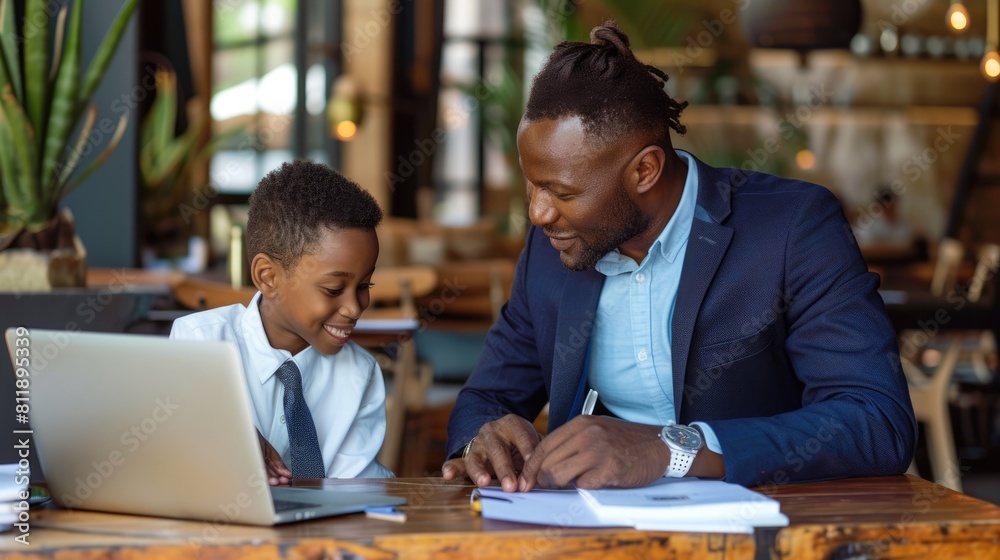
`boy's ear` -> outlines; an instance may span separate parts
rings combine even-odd
[[[250,273],[251,280],[257,289],[266,297],[273,297],[276,293],[282,272],[280,265],[267,255],[263,253],[259,253],[251,260]]]

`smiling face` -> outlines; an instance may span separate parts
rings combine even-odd
[[[608,252],[625,244],[650,230],[653,218],[641,209],[632,196],[638,156],[627,142],[598,143],[590,139],[581,120],[573,115],[564,118],[521,122],[517,138],[522,169],[526,180],[530,221],[548,236],[553,247],[559,250],[562,264],[572,270],[590,269]]]
[[[295,354],[311,345],[320,353],[330,355],[338,353],[349,340],[353,327],[370,302],[370,283],[379,251],[378,241],[374,231],[358,229],[333,230],[323,227],[317,232],[319,238],[313,245],[313,251],[302,255],[289,271],[263,253],[256,255],[251,264],[254,282],[262,293],[260,308],[263,325],[269,341],[274,348],[283,349]]]

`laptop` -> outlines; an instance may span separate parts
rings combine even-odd
[[[27,390],[31,433],[44,475],[54,502],[67,508],[264,526],[404,504],[405,498],[366,493],[269,486],[244,383],[240,358],[236,347],[228,342],[180,341],[155,336],[89,333],[13,328],[6,330],[6,345],[18,372],[18,357],[30,357]],[[27,438],[28,434],[15,433],[14,438]]]

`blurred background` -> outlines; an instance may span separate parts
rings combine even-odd
[[[214,154],[180,187],[189,190],[164,209],[151,203],[139,164],[140,126],[130,126],[116,155],[114,199],[88,206],[95,189],[85,185],[67,200],[76,217],[92,266],[169,266],[156,260],[184,256],[191,235],[208,241],[203,268],[224,267],[232,227],[245,219],[245,200],[263,174],[289,159],[306,158],[330,164],[368,188],[393,217],[416,219],[423,225],[468,228],[516,239],[526,231],[524,192],[513,139],[531,77],[558,40],[586,40],[591,27],[613,17],[630,36],[640,58],[668,72],[670,94],[691,104],[682,117],[690,132],[673,140],[709,164],[762,170],[823,184],[839,196],[863,243],[888,253],[907,245],[935,243],[946,234],[973,245],[1000,237],[993,214],[1000,191],[987,187],[1000,173],[989,157],[981,157],[972,184],[959,186],[962,167],[972,147],[982,154],[996,153],[994,133],[973,147],[989,83],[980,64],[989,46],[986,0],[963,3],[969,24],[959,33],[947,21],[949,0],[867,0],[862,2],[701,0],[649,1],[599,0],[430,0],[426,1],[322,0],[151,0],[139,3],[134,36],[126,38],[116,57],[123,85],[110,100],[127,105],[136,124],[148,114],[158,91],[152,77],[158,69],[175,72],[179,108],[175,134],[205,119],[201,141],[225,135]],[[108,19],[122,2],[99,0],[87,4],[87,11],[106,9]],[[406,258],[401,246],[391,257]],[[96,35],[107,23],[95,21]]]
[[[89,289],[139,294],[117,313],[102,305],[90,329],[165,333],[176,314],[249,299],[242,239],[248,197],[263,175],[286,161],[304,157],[331,165],[369,190],[386,211],[379,264],[402,287],[375,305],[415,320],[415,326],[368,345],[385,358],[386,371],[413,377],[415,396],[398,395],[389,414],[399,414],[392,457],[397,473],[419,475],[437,470],[443,457],[444,423],[458,387],[474,366],[485,333],[506,297],[528,222],[514,136],[531,79],[555,44],[563,40],[586,41],[591,27],[613,18],[630,37],[638,58],[667,72],[669,94],[690,104],[681,117],[689,132],[673,142],[711,165],[763,171],[822,184],[838,196],[871,269],[881,275],[891,317],[901,337],[911,391],[926,432],[949,435],[922,441],[916,472],[1000,503],[995,457],[1000,440],[996,372],[996,244],[1000,242],[1000,134],[996,81],[1000,73],[997,0],[216,0],[147,0],[140,2],[94,100],[101,122],[127,113],[130,123],[104,166],[64,199],[86,251]],[[84,59],[90,58],[123,1],[88,0],[83,17]],[[48,305],[71,310],[51,321],[61,326],[82,314],[73,304],[17,296],[29,316]],[[942,368],[942,356],[956,344],[963,349],[958,366]],[[8,303],[4,324],[14,324],[14,303]]]

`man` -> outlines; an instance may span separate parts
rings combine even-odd
[[[868,272],[836,198],[823,187],[762,174],[712,168],[670,145],[669,131],[686,132],[678,119],[683,106],[664,93],[665,73],[636,61],[624,34],[611,24],[593,29],[590,44],[564,43],[558,46],[536,78],[516,137],[529,195],[530,228],[507,306],[489,333],[481,361],[460,394],[450,421],[445,479],[466,474],[481,487],[495,474],[505,491],[574,485],[586,488],[643,486],[664,475],[720,478],[745,485],[902,473],[911,460],[916,428],[894,336],[877,291],[878,277]],[[548,436],[542,440],[529,422],[550,402]],[[600,406],[596,415],[579,415],[587,388],[597,391]]]

